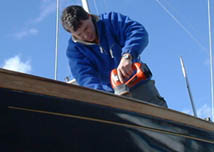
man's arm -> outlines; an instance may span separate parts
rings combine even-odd
[[[135,59],[141,54],[144,49],[148,44],[148,34],[143,25],[137,22],[132,20],[128,17],[118,13],[112,12],[110,13],[109,14],[109,19],[111,24],[112,30],[121,47],[122,47],[122,54],[128,53],[132,55],[133,59]]]
[[[131,76],[133,72],[132,67],[132,58],[131,54],[127,53],[126,53],[124,54],[123,54],[121,59],[120,62],[119,66],[117,67],[117,71],[119,79],[123,84],[125,81],[125,79],[127,79]]]
[[[93,67],[92,63],[82,54],[77,50],[74,50],[77,48],[72,47],[68,47],[67,54],[67,55],[69,62],[70,69],[74,78],[76,79],[79,85],[90,88],[100,90],[104,90],[102,86],[99,81],[99,79],[97,76],[96,71]],[[71,49],[73,50],[68,50]]]
[[[109,13],[109,18],[112,26],[112,30],[121,47],[122,47],[122,52],[121,56],[122,56],[120,63],[117,69],[120,81],[124,83],[124,79],[130,77],[130,76],[133,72],[132,68],[132,61],[133,61],[139,57],[145,47],[147,46],[148,42],[148,34],[144,27],[139,23],[130,19],[130,18],[121,14],[112,12],[113,13]],[[130,57],[128,58],[124,58],[124,55]]]

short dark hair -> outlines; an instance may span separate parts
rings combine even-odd
[[[72,32],[68,29],[73,29],[71,30],[75,31],[81,26],[81,22],[79,21],[84,20],[85,20],[89,18],[89,14],[80,6],[76,5],[71,5],[64,9],[64,10],[61,17],[62,24],[65,30],[69,32]]]

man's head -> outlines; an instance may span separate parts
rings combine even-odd
[[[64,10],[61,18],[62,24],[65,30],[73,34],[71,35],[77,39],[84,41],[93,42],[96,38],[96,32],[94,24],[92,20],[92,16],[89,14],[80,6],[73,5],[66,8]]]

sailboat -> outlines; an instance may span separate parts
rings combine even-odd
[[[187,151],[214,152],[214,127],[213,123],[182,113],[150,104],[141,102],[131,98],[119,96],[112,94],[58,81],[11,71],[0,69],[0,98],[1,132],[0,130],[1,144],[1,148],[5,151],[29,151],[33,152],[62,151],[76,151],[80,152],[91,151],[96,152],[100,151],[107,152],[126,151],[130,152],[135,151],[162,151],[166,152],[179,151],[177,152]]]
[[[62,151],[65,152],[69,151],[80,152],[116,152],[120,151],[127,152],[157,152],[184,152],[188,151],[209,152],[214,152],[214,126],[212,122],[191,116],[183,113],[144,102],[129,97],[125,97],[91,89],[72,84],[22,73],[0,69],[0,103],[1,129],[0,133],[1,141],[1,151],[46,152]]]

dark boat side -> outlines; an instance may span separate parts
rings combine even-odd
[[[74,85],[21,73],[0,69],[0,96],[1,100],[0,105],[1,122],[4,122],[1,126],[0,136],[3,142],[1,146],[4,151],[29,151],[33,152],[44,151],[91,151],[96,152],[101,151],[106,152],[113,151],[161,151],[166,152],[177,151],[181,152],[192,151],[199,151],[214,152],[214,127],[213,123],[178,112],[142,102],[129,98],[122,97],[107,93],[93,90]]]

